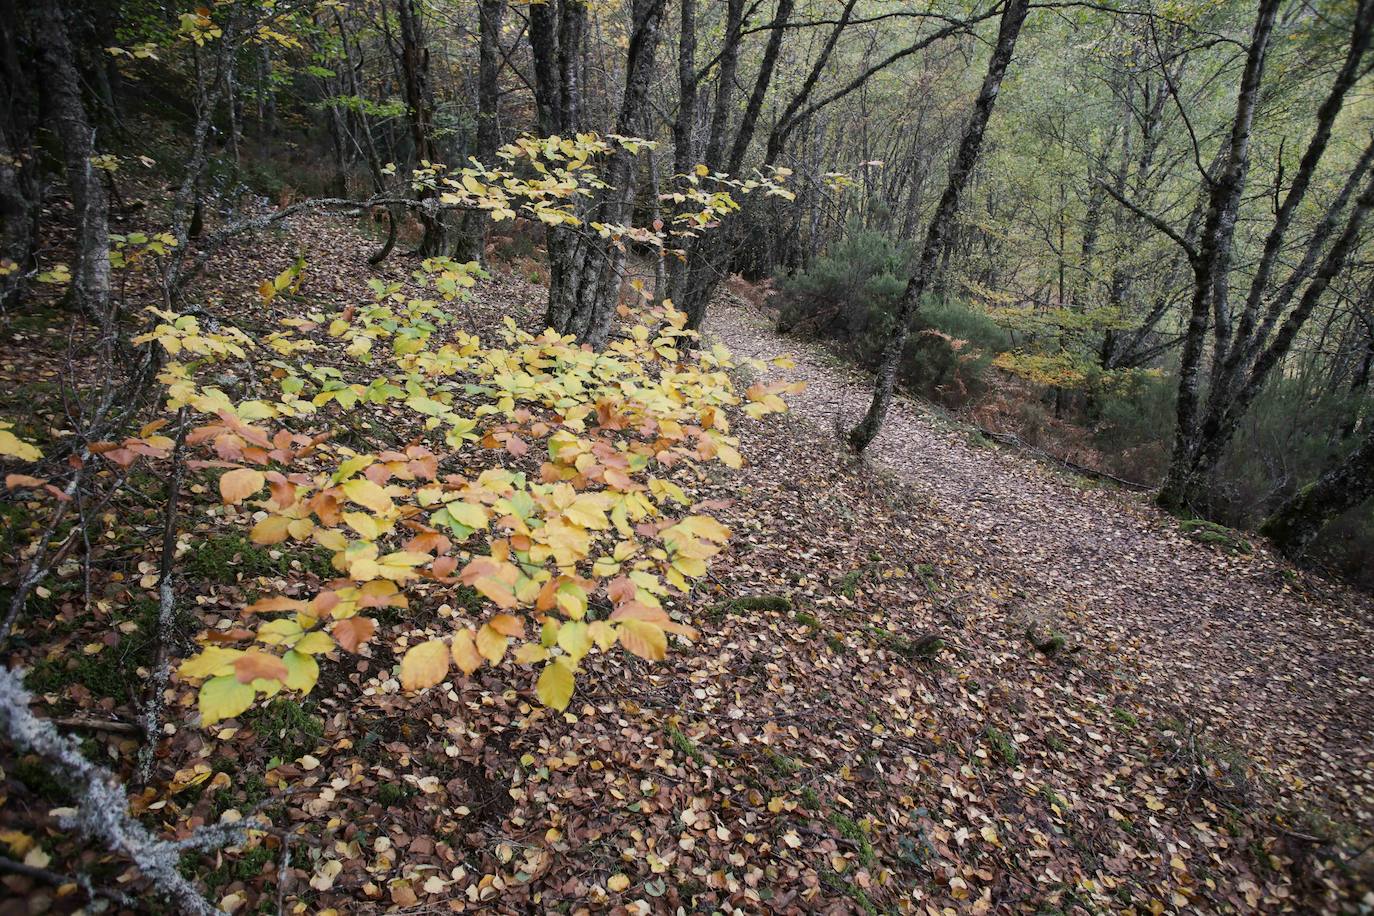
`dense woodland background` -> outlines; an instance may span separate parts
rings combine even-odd
[[[61,135],[93,152],[148,157],[173,193],[172,234],[199,237],[209,219],[242,217],[268,202],[416,194],[405,176],[423,163],[494,162],[497,147],[522,134],[620,133],[658,141],[655,148],[598,165],[617,192],[587,205],[606,223],[651,227],[675,206],[659,196],[697,165],[738,178],[788,168],[792,195],[740,198],[740,212],[672,250],[657,288],[699,320],[713,291],[730,275],[763,286],[788,333],[829,338],[844,357],[876,369],[900,326],[900,384],[1053,454],[1150,487],[1169,481],[1162,498],[1174,510],[1252,528],[1290,503],[1270,527],[1290,549],[1359,577],[1372,544],[1361,438],[1371,358],[1362,195],[1370,160],[1364,107],[1368,11],[1360,4],[1185,4],[1163,8],[1050,2],[1025,11],[978,5],[689,3],[684,5],[508,4],[217,8],[205,26],[168,7],[125,4],[62,8],[80,21],[44,46],[40,6],[6,34],[4,206],[8,310],[52,259],[42,192],[60,184]],[[626,270],[620,253],[603,263],[557,231],[548,238],[554,324],[604,340],[606,317],[564,318],[609,292]],[[396,209],[379,223],[408,250],[480,257],[486,221],[452,212],[433,217]],[[1028,23],[1003,44],[1016,46],[949,213],[938,208],[988,68],[993,41],[1017,15]],[[926,252],[935,260],[916,303],[901,305],[908,281]],[[1356,480],[1333,496],[1304,489],[1343,467]],[[161,199],[114,200],[114,226]],[[542,246],[538,230],[500,230],[501,244]],[[136,168],[87,176],[117,188]],[[229,28],[197,45],[185,36]]]
[[[186,678],[235,679],[211,667],[171,674],[197,628],[169,637],[189,502],[204,494],[184,453],[213,440],[220,468],[246,461],[243,492],[218,484],[231,520],[271,445],[280,542],[303,520],[276,490],[316,445],[290,406],[302,390],[340,408],[399,399],[422,417],[335,418],[348,447],[428,480],[454,470],[432,431],[447,427],[450,447],[479,441],[513,470],[587,389],[520,389],[554,424],[493,399],[506,424],[452,432],[462,399],[490,393],[474,383],[434,396],[402,343],[393,346],[408,383],[370,363],[373,342],[440,339],[445,322],[492,341],[503,313],[566,338],[506,338],[527,373],[604,353],[650,375],[622,386],[626,397],[661,384],[761,419],[802,386],[756,382],[744,363],[737,396],[708,346],[689,342],[729,303],[858,373],[872,392],[868,407],[832,417],[843,451],[866,454],[904,394],[923,401],[993,456],[1002,445],[1117,492],[1147,493],[1225,566],[1268,542],[1279,555],[1366,589],[1374,553],[1374,258],[1367,218],[1374,205],[1374,0],[1216,2],[967,0],[228,0],[193,9],[148,2],[0,0],[0,317],[15,378],[0,398],[0,453],[7,465],[4,549],[13,556],[0,628],[13,667],[76,639],[86,619],[53,598],[55,575],[92,605],[107,574],[150,588],[142,687],[95,708],[130,734],[177,734],[162,704]],[[1115,904],[1142,912],[1336,906],[1355,897],[1363,851],[1291,818],[1251,866],[1210,880],[1212,890],[1128,893]],[[288,841],[211,888],[178,848],[240,842],[201,811],[172,841],[134,823],[77,823],[137,864],[148,887],[180,907],[302,911],[252,885],[261,868],[291,869]],[[840,863],[785,905],[884,910],[918,906],[878,876],[873,843],[915,869],[949,851],[878,840],[844,814],[818,821]],[[89,860],[58,870],[24,825],[11,825],[5,871],[64,899],[121,900]],[[600,436],[691,426],[696,459],[739,465],[730,429],[652,402],[622,423],[591,369]],[[963,908],[1104,913],[1092,890],[1008,894],[1001,870],[985,898],[959,884],[983,868],[976,858],[930,886]],[[1233,774],[1185,728],[1170,762],[1216,810],[1240,810]],[[569,650],[545,624],[537,698],[561,711],[592,640],[582,629]],[[86,806],[99,782],[40,720],[11,713],[11,741],[76,776]],[[133,484],[151,513],[130,570],[99,553]],[[601,595],[559,558],[541,607],[590,611]],[[654,660],[693,617],[665,596],[672,621],[653,598],[649,645],[618,637],[630,654]],[[1086,644],[1034,615],[1013,627],[1056,665]],[[703,550],[663,576],[684,594],[725,540],[703,523],[683,537]],[[97,763],[137,771],[129,786],[153,786],[155,743],[127,739]],[[631,493],[550,450],[543,480]],[[859,576],[928,578],[924,561],[851,555]],[[297,346],[269,331],[279,318],[342,360],[296,367]],[[211,582],[271,541],[259,522],[240,550],[189,575]],[[425,583],[455,582],[444,536],[426,528],[427,569]],[[959,640],[923,628],[897,647],[907,658],[937,656]],[[450,661],[431,677],[401,643],[401,682],[411,691],[441,683]],[[1283,594],[1300,576],[1277,560],[1271,587],[1237,583],[1237,594]],[[336,878],[316,853],[297,883],[328,893]],[[973,739],[1012,767],[1018,754],[995,727]],[[511,366],[473,339],[469,349],[496,385]],[[236,419],[177,394],[195,376]],[[367,342],[345,330],[369,288],[381,313],[367,313]],[[254,676],[297,689],[300,677],[272,656]],[[1306,885],[1299,903],[1265,885],[1265,867]],[[371,621],[331,631],[351,653],[373,637]],[[517,548],[524,570],[500,593],[514,604],[539,564]],[[30,680],[0,695],[15,710],[47,691]],[[678,756],[705,765],[691,737],[670,725]],[[266,343],[277,352],[238,367],[226,354]],[[784,598],[748,610],[817,619]],[[701,906],[763,905],[737,887]],[[476,743],[469,783],[499,770]],[[480,568],[462,581],[505,609]],[[1333,654],[1328,670],[1357,674],[1368,662]],[[352,501],[379,513],[396,507],[370,491]],[[254,414],[263,379],[284,398]],[[1344,818],[1363,823],[1370,809],[1346,796]],[[448,518],[459,541],[488,526],[479,524]],[[333,575],[284,560],[314,586]],[[593,537],[608,524],[598,502],[585,522]],[[332,569],[365,583],[352,553]],[[410,907],[423,875],[389,898]],[[370,545],[393,531],[352,522]],[[613,583],[605,605],[639,602]],[[282,421],[280,443],[252,424]],[[1275,845],[1310,837],[1302,855]],[[471,887],[454,900],[494,901]]]

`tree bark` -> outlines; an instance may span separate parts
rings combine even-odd
[[[626,252],[618,243],[604,241],[587,232],[551,227],[546,235],[550,266],[550,289],[544,324],[563,334],[571,334],[599,349],[610,335]],[[536,17],[531,16],[531,42],[536,51],[536,94],[542,117],[557,132],[578,130],[582,113],[580,86],[582,34],[587,12],[584,3],[565,0]],[[624,90],[613,133],[623,136],[642,135],[665,0],[633,0]],[[578,213],[582,223],[626,224],[629,220],[635,185],[634,155],[619,145],[608,155],[599,175],[606,186]],[[557,87],[546,84],[556,71],[562,81]],[[537,57],[556,54],[558,67]]]
[[[937,270],[940,256],[945,251],[958,210],[960,196],[967,184],[977,163],[985,131],[1004,77],[1014,52],[1017,39],[1028,12],[1029,0],[1008,0],[1000,21],[998,36],[983,83],[964,131],[959,150],[951,166],[947,185],[932,217],[916,269],[909,281],[899,305],[896,325],[883,350],[870,406],[865,417],[848,435],[849,444],[857,453],[866,449],[881,429],[892,400],[896,376],[911,324],[918,311],[927,288]]]
[[[0,31],[0,269],[0,311],[7,312],[20,304],[30,276],[36,268],[36,250],[41,200],[36,159],[32,156],[37,126],[37,93],[30,69],[20,59],[18,31],[23,25],[12,0],[0,0],[0,19],[12,25]]]
[[[1272,341],[1259,357],[1239,390],[1231,397],[1229,409],[1213,426],[1209,424],[1206,437],[1200,441],[1191,467],[1194,479],[1205,480],[1217,466],[1233,438],[1246,411],[1263,389],[1271,374],[1289,353],[1299,333],[1331,283],[1344,268],[1359,238],[1363,223],[1374,206],[1374,179],[1371,179],[1353,206],[1341,234],[1329,249],[1293,311],[1279,328]]]
[[[1182,352],[1176,406],[1176,429],[1168,473],[1158,499],[1165,508],[1182,509],[1189,500],[1196,481],[1192,462],[1198,450],[1198,418],[1203,362],[1210,307],[1217,358],[1225,358],[1225,348],[1231,332],[1227,301],[1231,251],[1241,196],[1248,172],[1250,137],[1279,0],[1260,0],[1238,93],[1236,110],[1227,144],[1227,155],[1219,177],[1210,182],[1209,205],[1199,248],[1193,257],[1194,290]]]
[[[694,238],[688,243],[686,261],[675,266],[686,274],[678,307],[687,312],[687,328],[699,329],[704,319],[707,304],[722,272],[727,235],[717,230]],[[730,146],[730,153],[723,170],[733,175],[738,172],[753,138],[763,104],[774,75],[785,32],[795,6],[795,0],[779,0],[770,28],[770,33],[748,102]]]
[[[479,53],[478,104],[475,157],[483,166],[492,167],[500,144],[498,108],[499,99],[500,53],[500,37],[507,0],[480,0],[478,5],[479,21]],[[485,247],[489,220],[484,212],[472,211],[464,215],[460,242],[456,255],[460,260],[485,262]]]
[[[674,156],[673,165],[675,175],[683,175],[691,170],[696,160],[696,149],[693,136],[698,110],[696,61],[695,0],[680,0],[680,23],[678,57],[679,96],[673,131]],[[667,283],[666,295],[681,307],[688,276],[681,262],[674,260],[670,266]]]
[[[1316,481],[1301,489],[1282,504],[1263,524],[1261,532],[1270,538],[1279,551],[1290,558],[1299,558],[1325,525],[1339,515],[1357,506],[1374,494],[1374,430],[1365,435],[1356,448],[1342,459],[1329,465]]]
[[[744,6],[743,0],[727,0],[724,46],[721,52],[716,92],[704,161],[712,170],[721,168],[732,106],[738,64]]]
[[[62,144],[65,168],[77,224],[77,249],[70,290],[72,302],[98,322],[107,335],[114,331],[110,308],[110,275],[108,219],[106,191],[92,159],[95,152],[94,135],[82,97],[80,80],[74,64],[74,55],[58,0],[39,0],[33,8],[34,34],[39,60],[39,76],[48,110]]]
[[[433,140],[431,119],[433,106],[428,80],[428,50],[424,47],[419,14],[414,0],[397,0],[397,9],[401,38],[401,66],[411,137],[417,163],[436,162],[441,158]],[[446,230],[442,216],[421,211],[421,220],[424,227],[424,234],[418,252],[422,257],[447,253]],[[421,193],[422,198],[432,197],[432,192],[427,190]]]

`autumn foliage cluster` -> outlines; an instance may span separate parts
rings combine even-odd
[[[420,580],[471,586],[489,601],[493,612],[487,620],[458,620],[450,636],[404,647],[398,686],[413,691],[437,685],[455,667],[466,674],[511,657],[519,664],[543,666],[535,690],[545,705],[566,708],[582,657],[618,645],[648,660],[664,658],[670,633],[690,639],[694,631],[671,616],[664,603],[689,589],[731,534],[670,479],[680,462],[740,466],[727,412],[740,403],[751,417],[785,409],[778,386],[753,385],[740,397],[728,371],[736,365],[721,347],[699,349],[672,305],[627,312],[626,334],[600,354],[554,334],[530,335],[508,321],[498,346],[463,331],[443,333],[452,320],[438,301],[409,299],[379,283],[375,301],[334,314],[285,319],[285,327],[256,344],[234,327],[205,330],[195,317],[158,312],[160,323],[138,341],[161,346],[170,358],[161,373],[168,414],[184,417],[192,467],[218,471],[223,510],[259,545],[306,542],[329,550],[338,578],[313,595],[269,595],[243,608],[240,624],[206,632],[200,652],[179,667],[180,676],[198,685],[202,723],[233,717],[282,690],[309,693],[319,676],[316,656],[340,648],[350,653],[377,637],[376,609],[407,607],[407,586]],[[364,454],[330,435],[360,403],[410,414],[430,434],[400,449]],[[266,360],[272,395],[236,401],[212,382],[218,367],[237,360]],[[104,452],[107,459],[126,462],[172,450],[167,428],[156,425]],[[431,261],[432,281],[442,289],[471,273],[467,265]]]

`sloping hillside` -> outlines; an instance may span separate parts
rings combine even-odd
[[[150,823],[187,824],[265,813],[273,827],[243,845],[183,863],[225,909],[315,912],[741,911],[746,912],[1308,912],[1353,904],[1365,890],[1372,793],[1369,602],[1272,560],[1194,541],[1148,505],[980,443],[916,405],[902,404],[864,464],[837,447],[831,426],[859,410],[863,384],[794,342],[776,338],[746,305],[717,302],[708,332],[742,355],[797,354],[792,414],[738,426],[746,467],[730,476],[701,470],[685,483],[735,534],[701,586],[673,604],[701,633],[655,665],[623,653],[589,655],[565,715],[533,703],[533,672],[510,664],[410,696],[397,688],[390,636],[419,640],[452,628],[451,616],[483,613],[458,589],[433,582],[407,612],[387,618],[388,638],[354,656],[322,655],[320,684],[304,705],[285,701],[203,731],[193,720],[194,689],[177,681],[174,729],[136,806]],[[279,235],[215,261],[203,284],[213,314],[260,334],[273,326],[254,289],[303,251],[307,267],[299,294],[273,302],[277,318],[367,297],[366,245],[347,225],[304,216]],[[26,622],[21,659],[48,711],[71,720],[135,715],[131,694],[92,675],[104,659],[146,651],[147,630],[83,618],[62,601]],[[199,629],[235,616],[246,597],[302,582],[283,554],[232,546],[220,521],[188,507],[197,557],[177,586]],[[489,335],[505,313],[534,328],[544,290],[501,271],[470,303],[455,304],[463,330]],[[14,783],[2,817],[6,829],[41,835],[62,796]],[[87,749],[128,771],[138,742],[96,729]],[[98,576],[95,586],[116,608],[133,600],[139,580]],[[61,353],[61,329],[25,332],[24,343]],[[51,842],[53,864],[100,857]],[[20,895],[47,895],[44,881],[10,877]],[[404,260],[384,268],[389,280],[408,282]],[[393,427],[385,432],[402,443],[422,430]]]

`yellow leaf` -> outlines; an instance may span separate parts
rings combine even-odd
[[[295,651],[312,655],[331,651],[335,646],[335,641],[327,634],[320,630],[316,630],[306,634],[293,647]]]
[[[599,648],[603,651],[608,650],[615,642],[617,637],[615,629],[607,621],[602,620],[591,623],[588,628],[588,634]]]
[[[329,550],[338,552],[347,549],[348,543],[346,535],[336,529],[330,528],[316,528],[313,532],[314,541]]]
[[[259,627],[257,635],[258,641],[273,645],[284,644],[289,645],[294,643],[301,636],[303,631],[301,626],[297,621],[288,619],[277,619],[268,622]]]
[[[500,633],[489,624],[484,624],[477,632],[475,640],[477,651],[494,666],[500,664],[508,645],[509,639]]]
[[[346,496],[352,501],[379,514],[388,514],[394,510],[394,505],[391,499],[380,486],[366,478],[355,478],[342,484],[342,488]]]
[[[487,510],[483,506],[465,501],[454,501],[446,505],[449,514],[454,520],[467,527],[477,530],[484,530],[488,524]]]
[[[663,629],[655,624],[637,619],[624,619],[619,622],[619,640],[628,651],[647,660],[657,661],[665,658],[667,645],[666,635]]]
[[[676,527],[702,538],[718,543],[722,543],[729,539],[731,532],[712,517],[704,515],[693,515],[679,522]]]
[[[12,856],[25,856],[29,850],[35,846],[35,840],[29,835],[23,832],[15,830],[0,830],[0,842],[8,846]]]
[[[177,672],[182,676],[190,678],[204,678],[216,675],[226,675],[232,672],[235,661],[244,654],[243,650],[226,648],[218,646],[207,646],[196,656],[182,663]]]
[[[261,490],[265,483],[264,475],[260,472],[249,468],[237,468],[222,475],[219,482],[220,493],[224,504],[236,504]]]
[[[379,558],[378,574],[388,579],[399,582],[404,582],[417,576],[415,567],[423,565],[432,559],[429,554],[412,551],[397,551]]]
[[[684,576],[695,578],[705,575],[707,568],[704,560],[679,554],[673,558],[672,567]]]
[[[383,531],[383,527],[374,516],[361,512],[344,512],[341,516],[343,521],[351,528],[364,538],[371,540],[377,539]]]
[[[412,691],[425,689],[443,681],[447,675],[449,664],[449,649],[441,640],[430,640],[409,649],[403,658],[400,668],[400,677],[404,689]]]
[[[605,514],[605,500],[598,494],[582,494],[575,499],[573,503],[563,510],[564,516],[568,519],[581,527],[595,529],[604,529],[610,526]]]
[[[474,643],[474,639],[472,630],[465,628],[457,631],[452,639],[451,650],[453,661],[465,675],[470,675],[482,665],[483,660]]]
[[[42,457],[42,451],[31,444],[20,439],[6,429],[10,424],[0,425],[0,455],[18,458],[25,461],[39,461]]]
[[[546,665],[536,684],[536,693],[542,703],[561,712],[567,708],[574,688],[574,680],[572,668],[565,658],[556,658]]]
[[[206,681],[200,689],[198,703],[203,725],[209,725],[220,720],[236,716],[247,710],[253,703],[256,693],[253,685],[240,683],[234,675],[222,675]]]
[[[587,597],[583,588],[574,582],[565,582],[556,589],[556,599],[558,607],[569,617],[575,620],[579,620],[585,616],[587,609]]]

